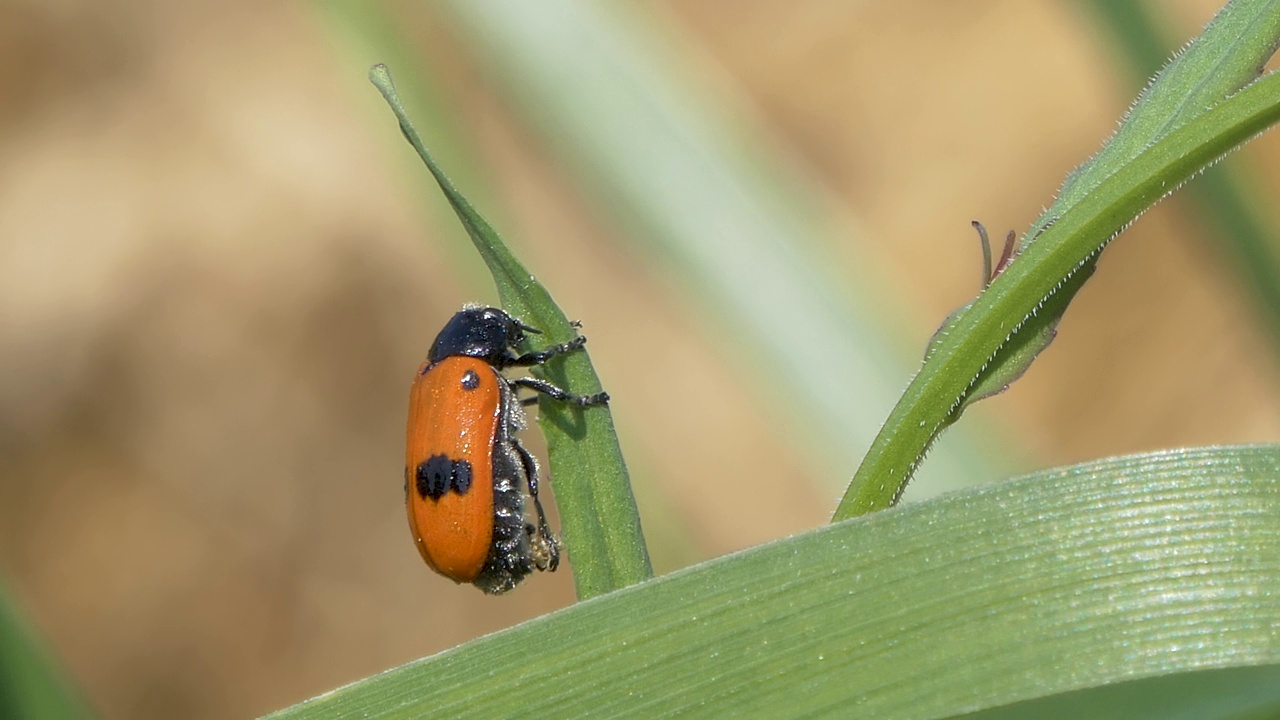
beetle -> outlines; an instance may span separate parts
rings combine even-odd
[[[529,377],[509,379],[501,374],[506,368],[538,366],[557,356],[580,350],[587,340],[582,335],[539,351],[516,354],[528,334],[542,334],[498,308],[467,304],[441,329],[411,386],[407,430],[405,478],[406,507],[411,532],[422,558],[433,570],[459,583],[472,583],[488,595],[510,591],[534,570],[554,571],[559,564],[560,544],[549,528],[539,494],[539,467],[535,458],[515,436],[526,427],[523,406],[538,402],[538,394],[581,407],[607,404],[609,397],[606,392],[584,395],[570,393],[545,380]],[[537,525],[525,520],[525,492],[533,502]],[[537,394],[521,400],[516,391],[530,389]]]

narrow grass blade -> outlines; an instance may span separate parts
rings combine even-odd
[[[627,474],[608,407],[568,408],[543,400],[540,405],[539,422],[547,439],[549,460],[554,471],[554,487],[561,514],[564,542],[570,554],[578,596],[583,600],[650,578],[652,572]],[[497,234],[449,180],[426,149],[403,108],[385,66],[377,64],[369,75],[396,115],[403,132],[439,184],[491,272],[504,308],[522,321],[543,331],[537,341],[546,345],[568,341],[578,333],[545,289],[506,248]],[[578,393],[589,394],[602,390],[586,352],[562,356],[535,370],[557,384]]]

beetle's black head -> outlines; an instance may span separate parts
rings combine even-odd
[[[453,316],[437,336],[428,356],[429,363],[434,364],[447,357],[454,356],[467,356],[479,358],[500,369],[511,356],[509,350],[524,342],[526,332],[539,332],[519,322],[500,309],[480,306],[465,306],[462,310]]]

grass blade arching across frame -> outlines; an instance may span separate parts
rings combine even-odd
[[[561,516],[563,538],[570,555],[578,598],[585,599],[651,578],[652,572],[625,466],[608,407],[566,408],[544,400],[540,402],[539,421],[547,440],[549,458],[555,472],[554,489]],[[543,286],[509,252],[497,234],[449,180],[426,149],[402,107],[385,65],[376,65],[369,76],[396,115],[405,136],[436,179],[494,277],[504,308],[522,321],[540,329],[539,344],[553,344],[571,340],[577,332]],[[586,353],[573,353],[535,369],[560,386],[585,394],[599,392],[602,388]]]
[[[1054,295],[1077,288],[1079,278],[1090,272],[1104,246],[1143,211],[1222,156],[1280,119],[1280,77],[1273,74],[1184,123],[1148,146],[1067,207],[1027,243],[1022,253],[971,306],[956,317],[931,349],[929,358],[895,407],[858,470],[833,519],[838,521],[894,505],[937,434],[953,421],[967,394],[995,356],[1029,320],[1056,301],[1055,313],[1066,309]],[[1085,173],[1096,165],[1092,163],[1074,174],[1067,187],[1079,187],[1093,176]],[[1153,121],[1135,108],[1134,115],[1149,125]],[[1249,6],[1248,2],[1237,2],[1232,7]]]
[[[1280,660],[1280,445],[1171,451],[1059,468],[841,523],[695,566],[558,612],[347,686],[280,713],[282,719],[354,716],[374,718],[447,717],[766,717],[833,716],[937,718],[1145,678],[1174,676],[1216,692],[1200,671],[1261,668]]]

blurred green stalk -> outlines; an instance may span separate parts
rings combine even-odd
[[[514,0],[446,0],[461,29],[502,80],[514,107],[525,115],[575,173],[583,191],[605,203],[640,255],[674,273],[710,328],[708,336],[755,376],[750,388],[783,412],[776,423],[815,460],[815,471],[842,485],[922,356],[925,338],[906,343],[893,333],[904,302],[868,266],[860,279],[841,276],[821,250],[826,201],[819,187],[761,149],[769,146],[689,80],[690,59],[636,7],[571,0],[525,3]],[[973,443],[982,434],[971,426],[954,432],[936,449],[927,468],[924,495],[999,476]]]
[[[89,717],[88,712],[36,635],[22,616],[12,600],[6,584],[0,579],[0,718],[56,718],[60,720]]]

